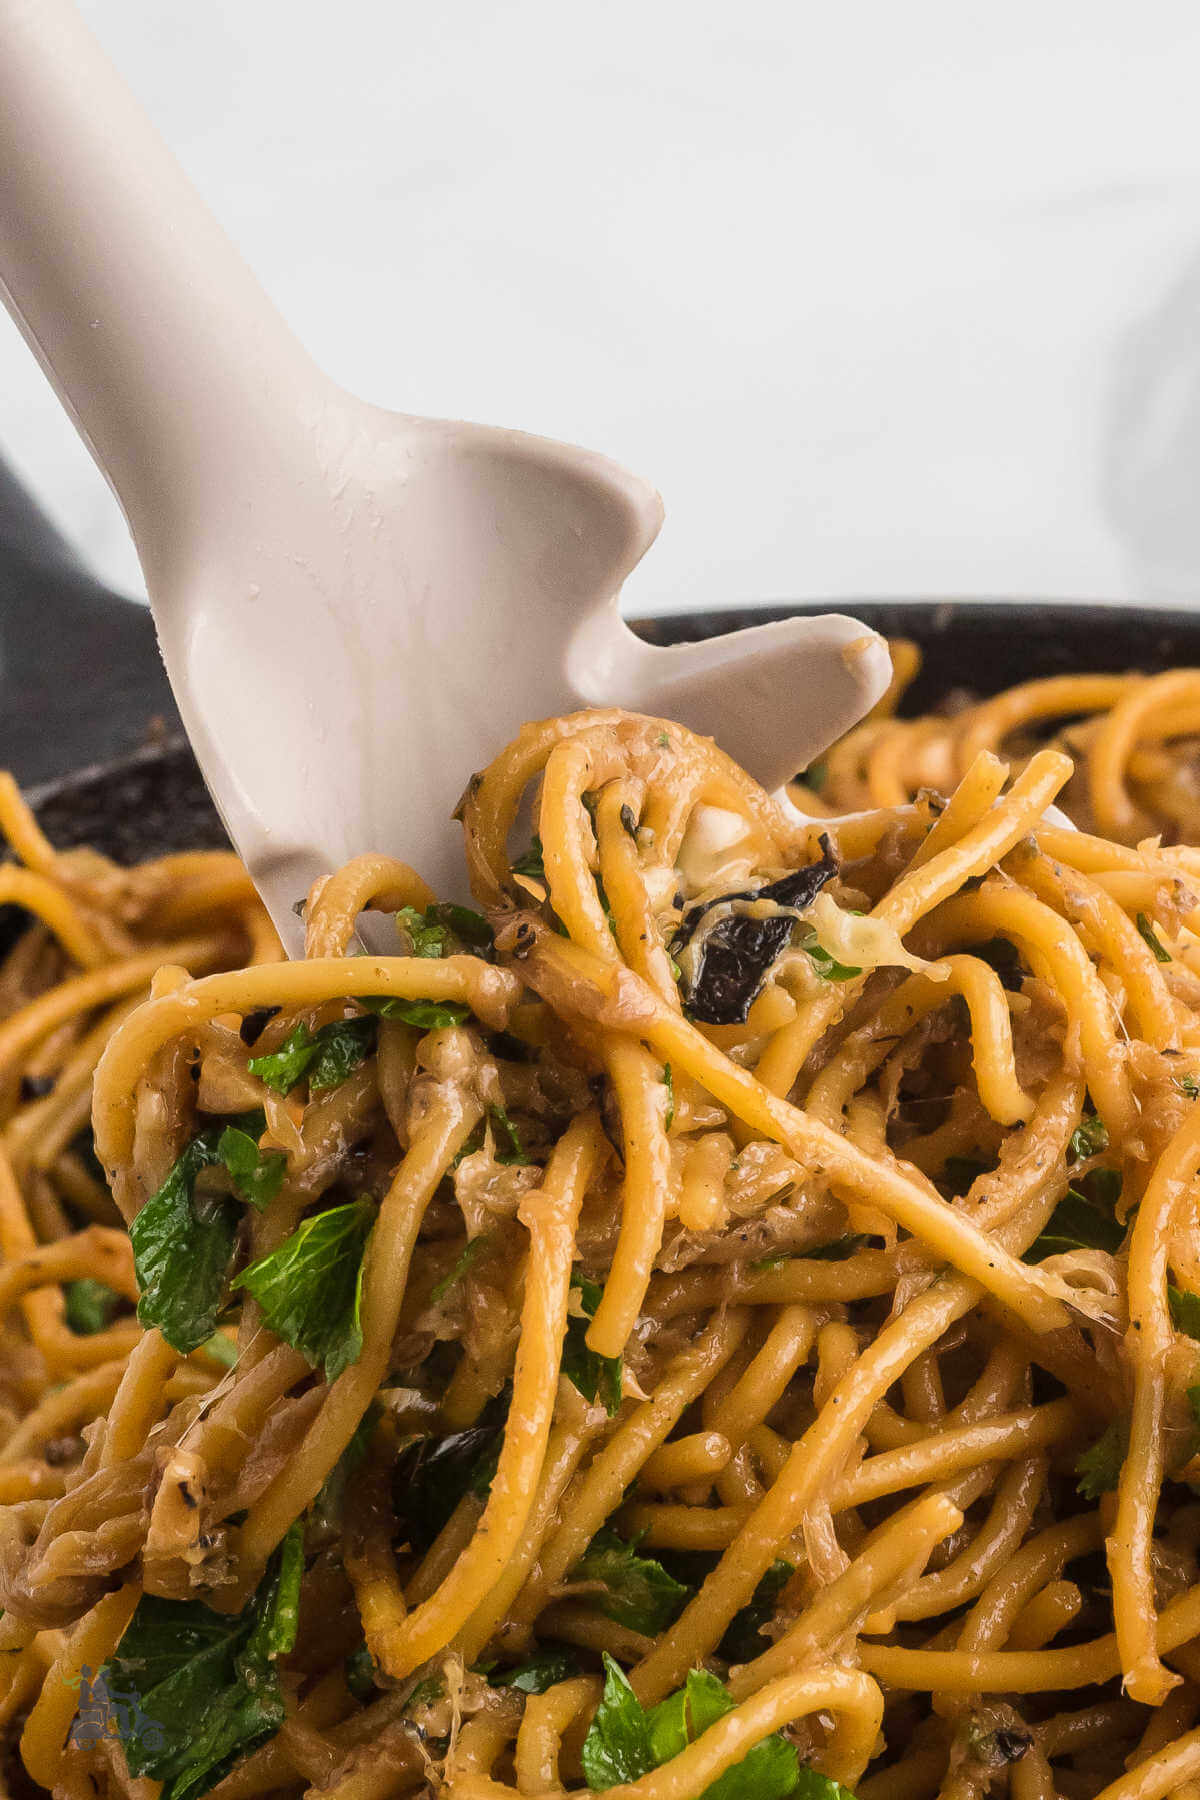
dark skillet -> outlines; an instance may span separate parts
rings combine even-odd
[[[148,613],[102,588],[87,575],[11,475],[0,465],[0,766],[11,768],[34,799],[40,821],[57,845],[88,843],[127,863],[175,849],[221,845],[226,841],[181,730],[158,656]],[[960,688],[984,696],[1024,679],[1061,672],[1153,671],[1200,663],[1200,613],[1054,604],[896,602],[838,603],[835,610],[853,613],[887,636],[913,637],[925,653],[921,675],[906,697],[905,711],[922,711]],[[832,610],[828,604],[807,603],[687,613],[636,623],[635,629],[656,643],[685,641],[792,615]]]

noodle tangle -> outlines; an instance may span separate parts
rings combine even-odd
[[[440,901],[405,863],[369,853],[316,885],[305,904],[306,958],[288,964],[236,859],[202,852],[127,869],[47,843],[11,780],[0,781],[0,901],[22,910],[0,971],[0,1719],[11,1791],[133,1800],[326,1796],[331,1800],[517,1800],[603,1790],[618,1800],[895,1800],[1194,1798],[1200,1778],[1200,907],[1200,675],[1055,677],[934,718],[894,716],[916,654],[900,645],[894,693],[780,801],[709,742],[670,722],[607,709],[528,725],[468,787],[459,811],[475,909]],[[361,954],[355,927],[365,911],[394,917],[394,950]],[[1045,820],[1056,800],[1082,829]]]

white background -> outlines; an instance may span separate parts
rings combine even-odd
[[[1191,0],[754,0],[738,5],[678,0],[335,0],[83,0],[91,23],[301,336],[336,377],[369,397],[407,410],[482,419],[585,442],[653,478],[668,504],[664,535],[626,591],[631,609],[778,597],[997,594],[1194,601],[1200,594],[1200,125],[1200,11]],[[120,517],[15,332],[0,318],[0,445],[69,536],[112,584],[134,591],[139,579]]]

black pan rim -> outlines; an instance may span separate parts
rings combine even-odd
[[[1200,662],[1200,612],[1177,607],[1055,601],[1035,604],[1022,600],[916,600],[893,598],[867,601],[784,601],[727,608],[703,607],[629,620],[632,629],[651,643],[670,645],[801,616],[841,611],[888,636],[914,637],[923,650],[923,669],[907,693],[902,711],[925,711],[958,689],[985,695],[1034,676],[1078,669],[1093,673],[1159,669]],[[173,849],[227,844],[183,734],[173,730],[130,752],[77,765],[24,789],[48,834],[58,845],[92,843],[126,863]]]

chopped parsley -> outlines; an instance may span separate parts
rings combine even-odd
[[[1200,1296],[1169,1284],[1167,1290],[1168,1304],[1171,1318],[1176,1328],[1196,1340],[1200,1341]]]
[[[1138,912],[1136,916],[1137,929],[1159,963],[1168,963],[1173,959],[1158,937],[1149,916],[1144,912]]]
[[[535,834],[532,838],[528,849],[511,864],[513,873],[544,881],[545,875],[543,847],[540,837]]]
[[[571,1580],[603,1583],[605,1593],[597,1602],[600,1611],[615,1622],[646,1636],[656,1636],[675,1620],[693,1591],[674,1578],[656,1559],[640,1555],[636,1542],[629,1542],[607,1527],[596,1535],[572,1573]]]
[[[631,1782],[670,1761],[735,1706],[721,1681],[703,1669],[690,1670],[684,1687],[651,1709],[643,1708],[618,1664],[604,1653],[605,1684],[603,1694],[582,1749],[583,1773],[594,1792]],[[773,1733],[752,1747],[744,1757],[705,1789],[702,1800],[785,1800],[801,1791],[817,1800],[816,1790],[801,1789],[801,1772],[796,1751],[780,1733]]]
[[[793,1564],[778,1558],[762,1577],[750,1602],[734,1616],[719,1646],[719,1654],[730,1663],[744,1663],[752,1660],[766,1650],[768,1643],[761,1630],[773,1617],[779,1597],[794,1571]]]
[[[238,1195],[259,1209],[267,1205],[278,1195],[286,1169],[286,1154],[281,1151],[260,1151],[257,1140],[265,1128],[265,1122],[259,1114],[247,1130],[243,1124],[232,1124],[224,1128],[217,1142],[216,1150],[217,1158],[227,1168]]]
[[[1085,1115],[1071,1137],[1069,1147],[1071,1159],[1075,1161],[1083,1161],[1106,1150],[1109,1146],[1109,1135],[1103,1120],[1096,1114]]]
[[[503,1106],[494,1103],[487,1110],[498,1132],[507,1139],[508,1149],[504,1151],[497,1151],[495,1160],[502,1165],[528,1166],[532,1160],[526,1153],[519,1133]]]
[[[1085,1499],[1096,1500],[1104,1493],[1116,1490],[1129,1445],[1129,1420],[1122,1418],[1113,1420],[1099,1439],[1080,1455],[1075,1465],[1078,1491]]]
[[[67,1283],[64,1293],[66,1323],[71,1331],[79,1335],[93,1335],[106,1329],[110,1324],[121,1301],[121,1296],[105,1284],[89,1276]]]
[[[376,1665],[373,1657],[364,1639],[345,1659],[343,1670],[347,1687],[352,1695],[361,1702],[367,1702],[375,1696],[378,1687]]]
[[[834,982],[843,982],[854,979],[862,973],[861,968],[843,964],[821,945],[815,929],[809,927],[798,937],[798,945],[809,957],[817,974],[824,980]]]
[[[231,1369],[237,1365],[238,1351],[236,1343],[223,1331],[217,1331],[201,1348],[211,1359],[227,1369]]]
[[[185,1354],[205,1344],[215,1333],[235,1245],[239,1213],[235,1199],[225,1194],[196,1193],[197,1179],[203,1169],[224,1163],[240,1193],[257,1205],[264,1204],[282,1180],[283,1167],[272,1151],[262,1158],[253,1144],[252,1132],[262,1129],[260,1113],[203,1129],[186,1147],[155,1194],[144,1204],[129,1228],[140,1295],[137,1315],[144,1328],[158,1328],[173,1348]],[[254,1148],[256,1160],[251,1170],[247,1149]]]
[[[450,934],[446,927],[436,921],[430,921],[427,913],[423,913],[411,906],[406,906],[396,913],[397,929],[409,938],[414,956],[420,958],[440,958],[447,953]]]
[[[490,1249],[490,1238],[486,1233],[482,1233],[467,1242],[449,1271],[436,1283],[431,1292],[431,1301],[439,1303],[446,1295]]]
[[[562,1352],[562,1371],[589,1402],[602,1401],[610,1418],[620,1410],[622,1395],[622,1360],[620,1356],[604,1357],[588,1348],[586,1341],[588,1323],[594,1316],[602,1297],[602,1288],[576,1268],[572,1275],[571,1287],[578,1290],[584,1317],[569,1316]]]
[[[144,1594],[113,1656],[99,1672],[105,1694],[122,1702],[109,1708],[118,1725],[130,1774],[163,1782],[162,1800],[201,1800],[239,1760],[275,1734],[287,1715],[275,1659],[294,1648],[304,1559],[302,1527],[297,1523],[289,1531],[255,1594],[239,1614],[216,1613],[199,1601],[177,1601]]]
[[[564,1646],[551,1645],[543,1647],[527,1660],[508,1668],[488,1672],[490,1686],[511,1689],[524,1694],[540,1694],[562,1681],[568,1680],[580,1674],[580,1665],[573,1651]]]
[[[475,1426],[441,1437],[423,1436],[402,1445],[392,1473],[392,1504],[398,1527],[397,1544],[407,1544],[419,1555],[429,1548],[466,1494],[484,1498],[489,1491],[500,1451],[510,1394],[504,1392],[488,1403]]]
[[[394,995],[361,997],[358,1003],[378,1017],[396,1020],[424,1031],[429,1031],[463,1024],[470,1015],[470,1007],[463,1002],[422,999],[409,999]]]
[[[965,1195],[978,1177],[988,1172],[989,1164],[977,1158],[961,1155],[951,1155],[946,1158],[943,1167],[941,1179],[950,1187],[953,1194],[957,1196]]]
[[[483,916],[468,908],[452,903],[436,902],[422,912],[411,906],[404,907],[396,915],[397,928],[411,940],[413,955],[420,958],[439,958],[455,953],[456,941],[478,952],[490,952],[494,941],[492,930]]]
[[[362,1199],[313,1215],[273,1251],[253,1262],[237,1278],[233,1286],[245,1289],[257,1301],[268,1329],[300,1351],[315,1368],[323,1364],[327,1380],[332,1381],[357,1359],[362,1349],[361,1304],[364,1253],[374,1220],[374,1203]]]
[[[314,1033],[302,1023],[297,1025],[277,1051],[250,1058],[248,1070],[274,1092],[285,1096],[307,1075],[311,1094],[339,1086],[374,1047],[376,1028],[374,1019],[355,1018],[326,1024]]]
[[[1050,1256],[1080,1249],[1097,1249],[1113,1254],[1121,1249],[1127,1229],[1115,1216],[1115,1206],[1120,1194],[1120,1173],[1112,1170],[1098,1170],[1089,1177],[1087,1193],[1073,1187],[1068,1189],[1041,1233],[1024,1256],[1025,1262],[1038,1263]],[[1114,1179],[1098,1180],[1100,1176]]]

